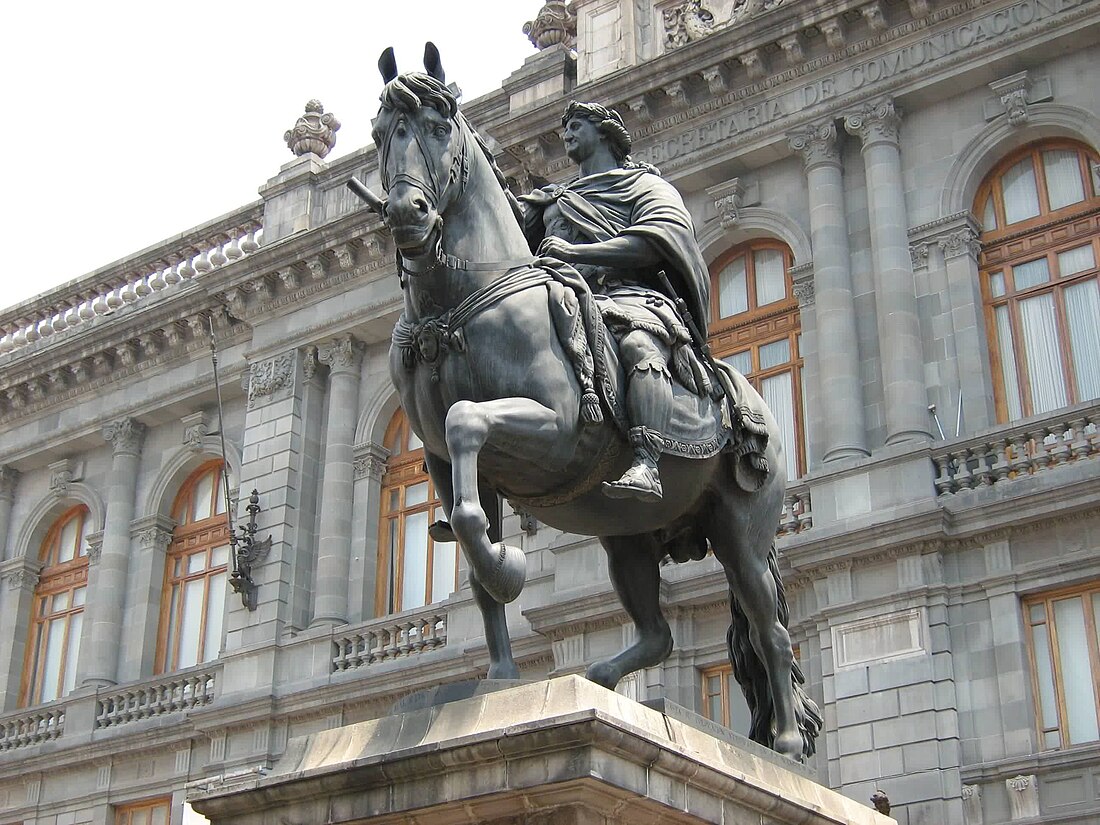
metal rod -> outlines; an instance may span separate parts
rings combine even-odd
[[[223,462],[222,475],[223,489],[225,496],[226,507],[230,537],[230,541],[234,548],[233,556],[233,572],[238,573],[238,562],[235,550],[236,542],[236,535],[233,521],[232,506],[227,472],[228,466],[227,455],[224,434],[224,425],[222,399],[220,388],[218,365],[218,356],[212,315],[207,316],[210,341],[210,348],[217,402],[218,420],[218,428]]]
[[[928,411],[934,419],[939,434],[940,440],[946,440],[946,438],[938,417],[935,404],[930,404],[928,407]]]
[[[961,423],[963,408],[962,401],[961,388],[958,403],[955,438],[959,437],[961,430]]]

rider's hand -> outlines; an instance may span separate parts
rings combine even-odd
[[[578,246],[557,237],[552,236],[544,239],[540,244],[537,251],[538,255],[555,258],[566,263],[574,263],[580,259]]]

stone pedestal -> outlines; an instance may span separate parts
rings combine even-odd
[[[194,786],[188,801],[214,825],[275,825],[279,823],[448,823],[547,823],[714,823],[727,822],[886,825],[895,821],[815,783],[806,770],[684,710],[670,706],[647,707],[573,675],[407,712],[294,739],[270,772],[228,776]]]

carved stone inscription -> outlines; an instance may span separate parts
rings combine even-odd
[[[783,120],[811,107],[906,74],[923,72],[933,65],[961,52],[981,49],[999,40],[1009,40],[1026,35],[1028,31],[1049,18],[1067,13],[1088,4],[1088,0],[1023,0],[1010,6],[988,13],[972,21],[929,35],[911,44],[867,59],[805,84],[738,108],[731,105],[759,91],[751,86],[708,102],[702,109],[721,112],[720,116],[681,133],[652,144],[642,135],[667,134],[669,124],[658,122],[640,131],[633,155],[635,159],[661,165],[724,142],[736,140],[745,133]]]

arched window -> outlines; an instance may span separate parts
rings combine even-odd
[[[724,360],[744,375],[762,395],[780,426],[790,480],[800,477],[806,470],[800,323],[798,307],[789,273],[792,256],[788,247],[775,241],[757,240],[733,248],[715,261],[712,270],[710,343],[715,357]]]
[[[88,548],[85,538],[88,509],[82,505],[65,512],[50,529],[41,547],[39,558],[43,565],[34,596],[34,604],[24,672],[22,704],[33,705],[62,697],[74,689],[88,577]]]
[[[1098,280],[1100,257],[1100,201],[1089,169],[1098,156],[1080,144],[1064,141],[1049,141],[1030,145],[1004,159],[983,182],[975,201],[975,212],[982,220],[980,275],[992,356],[998,417],[1002,421],[1011,421],[1100,397],[1100,292]]]
[[[229,532],[221,460],[213,460],[202,465],[184,483],[175,501],[172,513],[177,522],[167,554],[156,665],[157,672],[171,672],[216,658],[221,647],[227,578],[230,559]]]
[[[432,483],[425,470],[423,445],[412,430],[403,411],[398,410],[389,425],[383,442],[390,453],[382,481],[382,497],[376,602],[379,615],[411,609],[444,599],[455,590],[457,582],[456,543],[436,543],[428,534],[428,527],[434,521],[444,518]]]

